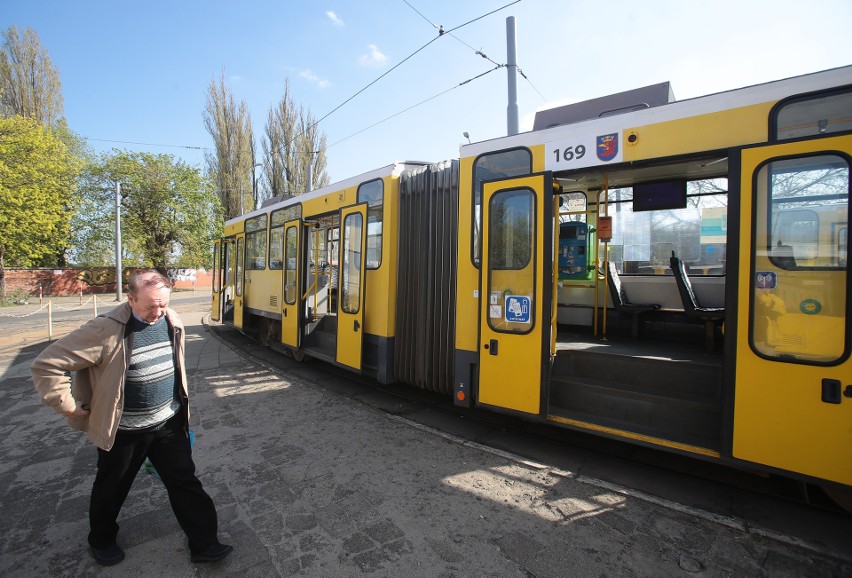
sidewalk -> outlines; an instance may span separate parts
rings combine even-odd
[[[68,430],[64,420],[39,404],[28,374],[0,370],[0,496],[0,576],[114,576],[129,577],[258,576],[504,577],[625,576],[851,576],[852,564],[662,506],[573,478],[565,473],[455,439],[350,400],[312,382],[310,370],[294,362],[283,375],[241,357],[208,331],[202,320],[207,310],[180,311],[187,329],[187,368],[190,374],[192,426],[196,434],[195,458],[201,480],[219,508],[221,538],[234,546],[234,553],[219,565],[193,565],[160,481],[146,473],[140,473],[121,513],[119,540],[128,557],[112,569],[97,567],[86,549],[88,496],[95,468],[96,451],[79,433]],[[35,344],[20,352],[18,360],[31,359],[45,344]]]

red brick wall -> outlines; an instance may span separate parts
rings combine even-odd
[[[40,288],[43,296],[63,296],[79,294],[82,288],[83,294],[106,294],[115,292],[115,268],[83,268],[79,269],[5,269],[5,281],[7,293],[19,289],[38,297]],[[212,286],[212,273],[203,269],[171,269],[168,274],[174,283],[175,289],[197,289],[204,288],[209,290]],[[125,269],[123,273],[126,279],[133,269]]]

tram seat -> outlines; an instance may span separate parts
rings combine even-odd
[[[672,252],[670,264],[678,289],[685,313],[689,316],[705,320],[705,347],[709,352],[715,349],[715,328],[724,320],[725,308],[716,308],[702,307],[698,301],[686,271],[686,265]]]
[[[621,313],[629,314],[631,317],[631,337],[635,339],[638,338],[639,328],[639,316],[644,313],[661,309],[661,304],[645,304],[633,303],[628,299],[614,262],[608,261],[608,284],[615,309]]]

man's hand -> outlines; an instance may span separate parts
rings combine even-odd
[[[63,416],[70,417],[76,417],[85,416],[89,415],[90,411],[88,405],[84,404],[78,405],[75,401],[75,408],[71,411],[59,411]]]

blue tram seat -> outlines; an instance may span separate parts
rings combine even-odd
[[[715,327],[724,320],[725,308],[716,308],[702,307],[698,301],[687,273],[685,264],[672,252],[670,267],[677,284],[684,310],[688,316],[699,318],[705,321],[705,346],[708,351],[712,351],[715,346]]]
[[[644,313],[660,309],[662,305],[656,304],[645,304],[633,303],[628,299],[614,262],[608,261],[608,284],[614,306],[619,311],[631,315],[631,337],[635,339],[638,337],[639,329],[639,316]]]

